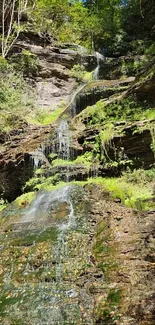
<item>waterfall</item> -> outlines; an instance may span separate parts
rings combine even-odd
[[[55,280],[50,283],[40,283],[37,300],[41,302],[37,304],[37,311],[41,316],[42,320],[34,325],[43,324],[45,319],[47,325],[64,325],[67,317],[68,322],[65,324],[71,324],[75,319],[75,324],[80,322],[81,316],[78,302],[80,293],[79,292],[79,287],[72,281],[65,281],[65,273],[66,261],[74,260],[70,252],[68,240],[69,236],[71,236],[74,231],[77,232],[79,219],[74,210],[74,202],[72,196],[74,197],[78,186],[69,185],[51,192],[46,192],[40,193],[25,215],[29,221],[34,219],[39,220],[41,217],[41,210],[44,214],[44,218],[48,218],[51,210],[56,205],[64,202],[68,204],[68,211],[66,214],[66,220],[60,223],[60,224],[56,222],[58,233],[57,239],[52,252],[50,254],[54,260],[55,274]],[[25,277],[30,273],[32,268],[31,264],[30,255],[29,260],[26,264],[23,274]],[[86,291],[82,292],[83,298],[83,303],[87,306],[87,302],[89,305],[89,298]],[[49,260],[45,267],[50,274],[51,271],[51,265]],[[90,319],[89,325],[93,324]]]
[[[68,121],[65,119],[60,122],[60,123],[57,130],[59,142],[59,156],[60,158],[65,160],[69,160],[70,156],[70,140],[71,136],[68,124]]]
[[[60,122],[60,123],[57,130],[59,143],[58,156],[60,158],[67,161],[70,159],[70,149],[71,131],[69,129],[68,121],[65,119]],[[69,167],[67,164],[66,169],[66,182],[70,181],[69,180]]]
[[[61,188],[51,192],[41,192],[39,193],[34,201],[23,216],[21,221],[24,222],[42,221],[42,220],[46,221],[47,220],[51,210],[51,207],[57,203],[68,202],[68,195],[70,188],[69,184],[68,186]]]
[[[95,52],[97,60],[97,65],[94,71],[94,80],[98,80],[99,78],[100,63],[102,61],[104,61],[104,56],[98,52]]]
[[[61,281],[62,279],[62,267],[64,260],[68,253],[67,243],[65,240],[66,234],[67,236],[68,231],[74,228],[76,224],[76,219],[73,206],[72,201],[69,201],[70,209],[69,216],[68,214],[68,219],[67,223],[64,223],[60,225],[59,229],[59,233],[57,241],[57,243],[55,251],[55,259],[57,264],[56,267],[56,279],[57,281]]]
[[[34,325],[53,325],[76,324],[93,325],[94,296],[87,289],[97,280],[92,276],[92,272],[96,272],[95,267],[90,258],[91,254],[91,245],[94,223],[91,224],[86,205],[89,205],[85,191],[78,186],[66,184],[66,186],[50,191],[44,191],[40,190],[36,195],[35,199],[28,208],[23,208],[21,214],[18,218],[16,223],[11,224],[11,228],[14,238],[11,231],[5,236],[10,236],[10,246],[15,245],[12,249],[14,254],[17,245],[17,257],[20,262],[12,264],[4,279],[5,285],[13,286],[19,280],[19,284],[12,289],[15,296],[19,297],[11,307],[7,306],[7,314],[12,317],[20,323],[20,313],[27,323],[31,323]],[[80,111],[81,106],[79,93],[87,86],[84,84],[77,89],[73,95],[70,103],[61,117],[61,121],[57,119],[57,125],[50,138],[44,146],[42,145],[31,154],[34,170],[43,165],[42,171],[43,178],[50,176],[47,183],[54,183],[52,176],[57,173],[59,178],[67,182],[74,178],[73,168],[77,168],[77,173],[82,178],[83,169],[87,178],[88,173],[88,169],[80,165],[75,166],[67,163],[73,156],[71,148],[71,144],[72,132],[69,127],[69,123],[72,117],[76,116]],[[96,53],[97,61],[97,66],[94,72],[94,78],[98,80],[99,74],[100,63],[103,58],[99,53]],[[90,171],[92,177],[97,176],[97,170],[96,165],[92,163],[92,167]],[[56,167],[57,158],[64,160],[63,164],[60,160]],[[99,284],[102,279],[99,272]],[[51,161],[53,164],[53,170],[51,167]]]
[[[57,147],[57,141],[53,140],[53,141],[52,145],[48,146],[46,151],[46,146],[38,148],[33,152],[31,154],[31,158],[33,163],[34,169],[37,169],[40,165],[44,164],[49,167],[51,168],[50,164],[47,158],[50,153],[57,153],[59,158],[61,159],[68,160],[70,159],[70,146],[71,132],[69,129],[69,123],[67,119],[62,117],[62,119],[59,124],[56,131],[56,137],[57,135],[59,142]],[[76,116],[80,111],[80,95],[81,91],[85,88],[87,84],[86,83],[81,85],[80,85],[73,94],[70,103],[66,109],[66,113],[70,115],[69,119]],[[94,80],[98,80],[99,78],[100,63],[104,60],[104,56],[98,52],[95,52],[95,53],[97,60],[97,65],[94,71]],[[67,174],[66,179],[68,179],[68,171]]]
[[[33,164],[34,169],[36,169],[43,164],[47,164],[45,165],[50,166],[48,159],[46,158],[45,151],[45,147],[46,146],[42,145],[40,147],[35,150],[35,151],[31,153],[31,157]]]
[[[87,84],[86,83],[81,85],[76,89],[76,90],[71,99],[71,102],[69,106],[69,112],[73,118],[74,117],[76,116],[78,112],[77,111],[77,98],[79,93],[85,88]]]

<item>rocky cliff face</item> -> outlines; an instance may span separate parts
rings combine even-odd
[[[16,59],[20,58],[23,49],[24,50],[28,51],[34,55],[36,59],[37,68],[32,76],[35,82],[36,92],[36,105],[43,108],[48,109],[55,110],[62,102],[68,102],[72,93],[73,93],[76,88],[76,83],[75,79],[71,77],[70,71],[74,65],[80,64],[84,65],[86,70],[90,71],[94,69],[97,63],[95,55],[88,55],[82,52],[76,45],[60,47],[56,47],[51,44],[45,44],[44,40],[37,35],[22,34],[21,40],[17,42],[15,50],[16,55]]]
[[[150,197],[137,201],[137,208],[131,209],[122,205],[120,192],[113,198],[101,181],[108,176],[119,176],[126,167],[148,169],[154,166],[155,161],[154,150],[154,138],[155,122],[154,118],[140,120],[139,109],[142,113],[147,109],[151,112],[154,95],[154,72],[150,67],[149,74],[145,73],[136,78],[108,80],[93,82],[80,90],[61,116],[65,123],[59,124],[60,120],[54,125],[43,127],[21,123],[21,128],[8,134],[7,139],[2,133],[1,142],[3,150],[0,156],[0,193],[3,198],[12,201],[21,194],[23,185],[32,177],[36,168],[40,175],[27,184],[25,191],[24,198],[20,197],[0,213],[1,232],[0,237],[1,255],[0,277],[1,297],[0,321],[5,325],[11,325],[17,323],[25,325],[30,324],[36,325],[45,323],[51,325],[68,323],[78,325],[154,325],[155,309],[154,266],[155,262],[154,247],[154,197],[153,190],[154,182],[152,178]],[[18,43],[21,47],[34,53],[38,59],[38,72],[33,76],[36,89],[42,86],[42,103],[38,95],[37,100],[44,108],[51,104],[54,108],[59,101],[73,91],[75,81],[69,77],[70,68],[83,60],[89,70],[95,67],[95,58],[91,56],[79,55],[77,51],[47,46],[33,40],[29,43],[25,39]],[[130,106],[126,99],[131,96],[138,102],[138,119],[133,121],[131,114],[137,106]],[[130,193],[126,187],[123,194],[130,202]],[[145,212],[141,211],[146,200],[150,203]],[[127,119],[123,120],[123,110],[128,109]],[[75,185],[67,182],[73,180],[81,182]],[[120,121],[111,118],[119,113]],[[50,94],[45,93],[48,87],[52,89]],[[102,177],[96,186],[97,176]],[[68,184],[58,184],[62,180]],[[145,98],[150,106],[146,107]],[[106,113],[111,119],[106,120]],[[38,184],[42,190],[36,193],[39,188]],[[95,179],[87,180],[90,176]],[[41,172],[37,168],[42,166]],[[26,206],[33,199],[32,204]],[[136,186],[137,191],[142,190]],[[53,91],[56,84],[57,90]],[[97,102],[97,106],[91,106]]]
[[[8,137],[3,140],[3,150],[0,154],[0,178],[1,176],[0,191],[1,195],[9,201],[14,200],[17,196],[21,194],[22,187],[29,178],[32,177],[34,170],[34,163],[32,157],[32,153],[35,152],[36,148],[41,145],[44,141],[47,134],[51,131],[52,127],[43,127],[29,126],[27,123],[22,124],[20,129],[12,131],[8,135]]]
[[[41,38],[40,36],[33,33],[26,34],[21,34],[20,38],[13,49],[12,58],[17,63],[23,52],[21,51],[25,50],[34,55],[36,65],[36,69],[30,73],[29,68],[24,72],[25,76],[34,86],[36,94],[36,106],[42,108],[42,110],[51,112],[55,110],[61,105],[67,105],[74,93],[76,88],[76,80],[70,77],[70,69],[76,64],[84,64],[87,70],[92,70],[96,65],[96,55],[87,55],[78,51],[78,47],[75,46],[75,50],[64,47],[55,47]],[[2,144],[0,156],[0,176],[1,174],[0,194],[5,198],[10,201],[16,198],[21,192],[21,188],[32,175],[34,166],[33,159],[31,159],[32,154],[41,144],[45,142],[45,138],[52,132],[52,126],[42,127],[31,125],[21,121],[20,129],[14,130],[7,135],[1,134],[1,144]]]

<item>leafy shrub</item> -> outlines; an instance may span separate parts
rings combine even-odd
[[[145,50],[145,54],[150,55],[155,55],[155,44],[152,44],[150,47]]]
[[[73,77],[75,77],[78,81],[82,81],[84,77],[85,71],[84,66],[79,64],[75,64],[77,65],[74,65],[70,72],[70,76]]]
[[[77,64],[78,65],[74,65],[70,72],[70,76],[76,78],[78,82],[89,82],[93,80],[93,72],[87,72],[84,67],[83,65]]]
[[[0,57],[0,74],[6,72],[6,69],[8,69],[8,65],[9,67],[7,60],[1,56]]]
[[[93,182],[99,183],[110,192],[113,198],[120,198],[121,202],[127,206],[138,210],[149,210],[150,208],[154,208],[155,204],[153,201],[154,195],[154,193],[153,182],[150,182],[151,178],[151,176],[155,174],[155,172],[153,168],[148,171],[141,169],[138,170],[134,170],[132,173],[129,169],[128,171],[123,173],[122,177],[118,178],[100,178],[93,180]]]
[[[21,54],[20,56],[12,57],[13,62],[15,62],[14,65],[15,69],[19,71],[25,76],[31,76],[36,75],[39,68],[37,59],[36,55],[31,52],[27,50],[23,49]]]
[[[12,65],[8,64],[5,60],[0,60],[2,64],[0,64],[0,121],[0,129],[2,130],[9,131],[11,128],[16,126],[21,119],[23,120],[23,116],[24,116],[30,112],[33,106],[33,96],[34,94],[32,89],[24,80],[21,74],[17,75]]]

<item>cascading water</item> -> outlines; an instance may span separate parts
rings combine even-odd
[[[57,245],[55,251],[55,257],[57,265],[56,266],[56,280],[60,282],[61,282],[62,278],[62,270],[63,264],[65,261],[65,259],[67,256],[68,255],[67,242],[65,242],[65,237],[69,230],[73,229],[76,225],[76,217],[75,217],[73,205],[71,201],[69,201],[69,207],[70,211],[68,217],[68,219],[67,223],[64,223],[60,225],[59,230],[60,231],[58,236]]]
[[[102,61],[104,61],[104,56],[98,52],[95,52],[97,60],[97,65],[94,71],[94,80],[98,80],[99,78],[100,63]]]
[[[23,325],[31,324],[36,325],[94,325],[93,318],[94,298],[87,289],[91,280],[93,284],[94,279],[90,279],[95,267],[90,258],[90,243],[92,238],[93,228],[90,229],[90,224],[87,219],[82,213],[81,203],[85,196],[84,191],[77,186],[68,185],[53,191],[40,191],[30,206],[12,227],[14,232],[13,237],[16,241],[13,248],[17,246],[19,250],[17,256],[20,258],[16,266],[11,260],[11,265],[4,279],[4,288],[8,290],[13,286],[13,298],[19,296],[19,300],[12,307],[7,309],[7,314],[13,316],[13,322],[7,324],[15,324],[14,320]],[[70,150],[72,133],[69,127],[69,120],[77,114],[77,95],[86,85],[82,85],[74,95],[67,112],[69,116],[61,119],[51,143],[46,150],[46,146],[36,150],[32,156],[36,170],[42,163],[51,168],[47,158],[51,151],[60,159],[68,161],[72,155]],[[97,66],[94,72],[94,78],[98,80],[100,61],[104,58],[97,52]],[[70,181],[69,167],[66,163],[65,170],[65,181]],[[17,272],[21,281],[14,280],[14,272]],[[97,172],[94,165],[90,176],[95,176]],[[26,318],[26,323],[19,321]],[[78,205],[78,212],[75,208]],[[9,289],[6,284],[8,281]],[[22,261],[24,266],[21,267]]]
[[[69,160],[71,156],[70,150],[71,138],[71,132],[69,129],[69,124],[67,119],[62,119],[57,129],[57,134],[59,143],[58,152],[58,157],[64,160]],[[69,106],[69,112],[72,117],[76,116],[77,112],[76,110],[77,102],[77,97],[78,93],[84,89],[86,85],[85,84],[81,86],[76,91],[74,95],[70,105]],[[94,72],[94,78],[96,81],[99,77],[99,74],[100,62],[104,60],[104,57],[98,52],[96,52],[97,62],[97,66]],[[69,179],[69,166],[66,166],[66,180],[68,183]]]
[[[27,323],[31,319],[32,325],[65,325],[77,324],[93,325],[92,314],[92,298],[87,292],[86,288],[80,289],[76,282],[76,272],[83,272],[83,265],[89,264],[89,251],[82,251],[83,242],[80,239],[82,235],[85,241],[89,240],[89,236],[85,234],[86,228],[86,221],[84,217],[75,211],[74,205],[79,199],[79,204],[84,196],[83,190],[74,185],[68,185],[51,192],[45,192],[39,193],[35,200],[25,213],[20,223],[35,222],[35,226],[42,221],[42,225],[38,233],[35,228],[31,228],[31,233],[34,232],[36,241],[34,241],[23,270],[23,275],[24,279],[36,272],[37,264],[34,264],[34,252],[37,247],[37,237],[43,236],[46,226],[46,221],[50,220],[48,226],[49,232],[54,226],[57,232],[57,239],[53,246],[50,244],[48,252],[48,258],[43,259],[44,263],[42,267],[46,275],[44,280],[40,280],[33,289],[24,282],[22,287],[20,285],[14,294],[19,295],[23,292],[31,292],[29,299],[29,312],[27,315]],[[17,319],[21,315],[15,305],[15,309],[12,309],[12,314]],[[13,270],[12,265],[9,274],[9,282],[11,286]],[[87,317],[82,315],[84,309],[88,313]],[[53,279],[51,276],[51,269],[53,273]],[[72,240],[74,244],[72,249]],[[79,306],[83,303],[83,307]],[[84,321],[82,317],[86,317]]]
[[[71,133],[69,129],[68,122],[68,121],[64,119],[60,123],[57,130],[59,143],[59,147],[58,152],[59,150],[59,156],[60,158],[65,160],[69,160],[70,156],[70,143]]]
[[[60,158],[67,161],[70,159],[70,149],[71,131],[69,129],[68,121],[65,119],[61,121],[58,127],[57,131],[59,143],[58,156]],[[69,179],[69,167],[67,164],[66,169],[66,180],[68,183]]]
[[[68,192],[70,188],[71,187],[67,186],[62,188],[51,192],[41,192],[39,193],[34,201],[28,209],[22,218],[22,221],[25,222],[30,222],[43,220],[45,221],[48,219],[51,209],[52,206],[58,202],[58,203],[63,202],[68,202]]]

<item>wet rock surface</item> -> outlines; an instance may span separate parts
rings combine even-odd
[[[136,99],[142,101],[140,102],[147,101],[148,103],[152,103],[154,105],[155,94],[154,93],[155,79],[155,75],[154,70],[155,64],[154,60],[150,60],[150,61],[147,66],[143,70],[137,77],[135,81],[135,82],[131,88],[127,93],[127,96],[134,95]]]
[[[142,72],[143,70],[143,64],[150,61],[151,57],[147,56],[146,57],[142,55],[134,55],[129,55],[123,56],[108,58],[102,62],[101,66],[100,73],[101,76],[110,80],[113,79],[118,79],[122,77],[123,74],[126,77],[130,76],[134,76]]]
[[[90,82],[88,85],[84,86],[76,97],[76,114],[78,114],[84,110],[87,106],[91,106],[95,104],[100,100],[107,99],[111,97],[113,95],[119,93],[119,94],[129,88],[129,87],[133,82],[136,79],[133,77],[128,77],[130,78],[123,79],[105,80]]]
[[[16,60],[20,57],[22,50],[29,51],[35,57],[36,63],[36,67],[35,71],[31,76],[35,84],[36,92],[36,105],[43,109],[47,109],[54,110],[64,102],[68,102],[72,93],[73,93],[76,87],[76,83],[75,79],[71,77],[70,71],[74,65],[80,64],[84,64],[86,70],[90,71],[96,68],[96,55],[88,55],[84,52],[80,52],[78,48],[73,49],[59,46],[60,47],[52,46],[52,41],[46,42],[39,35],[23,34],[16,44],[15,50],[16,56]],[[27,71],[28,77],[29,75],[29,71]]]
[[[154,212],[140,213],[124,207],[110,199],[109,194],[97,185],[89,184],[82,189],[78,187],[70,187],[70,196],[66,195],[69,189],[56,190],[51,197],[52,201],[48,200],[50,211],[31,222],[25,222],[23,209],[15,212],[11,216],[9,210],[2,213],[1,220],[2,231],[0,235],[1,247],[1,266],[0,270],[1,288],[0,301],[1,305],[0,318],[2,323],[12,325],[15,321],[21,324],[46,324],[51,325],[64,324],[64,320],[68,324],[119,324],[128,325],[132,324],[139,325],[154,325],[154,309],[155,305],[154,294],[154,264],[153,260],[154,252]],[[53,197],[57,198],[53,206]],[[14,219],[14,226],[10,225]]]
[[[80,166],[72,165],[68,167],[69,175],[69,180],[85,180],[89,177],[94,175],[111,176],[119,175],[124,166],[131,166],[132,161],[132,168],[138,168],[142,166],[149,169],[155,162],[152,148],[153,140],[153,136],[154,120],[149,120],[133,122],[118,122],[114,123],[113,136],[103,149],[100,143],[100,156],[104,152],[110,164],[107,167],[100,157],[99,162],[95,160],[96,153],[95,152],[96,140],[100,132],[105,130],[105,124],[88,126],[89,116],[85,118],[81,115],[77,115],[72,122],[72,132],[73,141],[68,140],[68,149],[72,160],[88,151],[93,153],[94,157],[94,165],[89,169],[84,166]],[[55,127],[49,126],[44,127],[30,126],[26,124],[20,128],[22,129],[12,131],[8,136],[4,141],[3,147],[3,151],[0,156],[0,167],[1,179],[0,192],[3,193],[3,197],[11,201],[17,197],[21,192],[22,187],[29,178],[33,175],[35,164],[40,165],[45,164],[48,168],[49,175],[54,175],[54,173],[59,173],[62,180],[66,180],[66,166],[51,167],[51,163],[50,154],[53,150],[54,140],[50,135]],[[96,101],[98,90],[100,87],[99,96],[109,97],[106,87],[111,87],[113,92],[117,92],[116,81],[121,85],[130,85],[134,78],[129,78],[126,80],[101,81],[96,83],[97,87],[94,91],[95,83],[89,86],[91,97]],[[87,95],[87,87],[82,87],[66,110],[67,113],[75,115],[82,111],[88,104],[90,99]],[[60,150],[59,145],[59,134],[56,132],[56,154]],[[117,166],[112,165],[113,160],[118,162]],[[127,96],[125,92],[119,96]],[[113,96],[106,100],[109,102]]]
[[[11,131],[7,136],[3,145],[3,150],[0,154],[0,180],[1,178],[0,187],[0,191],[1,195],[9,201],[14,200],[17,196],[21,194],[22,187],[29,178],[32,177],[34,170],[34,165],[32,157],[32,153],[43,143],[47,135],[51,130],[51,126],[44,127],[30,126],[24,122],[24,126],[22,123],[20,129]]]
[[[88,182],[84,185],[76,186],[71,184],[49,191],[42,191],[30,193],[34,199],[27,207],[28,202],[26,198],[19,204],[17,200],[0,213],[0,247],[1,253],[0,262],[0,322],[5,325],[26,325],[30,324],[37,325],[93,325],[97,324],[118,325],[154,325],[155,313],[155,306],[154,265],[155,261],[154,248],[154,223],[155,211],[150,208],[146,213],[124,207],[120,204],[121,200],[119,196],[113,200],[105,189]],[[154,126],[154,120],[139,122],[114,122],[114,133],[106,147],[98,148],[104,150],[111,164],[104,165],[101,154],[95,146],[97,137],[106,125],[88,125],[85,119],[75,118],[71,131],[69,127],[71,115],[69,121],[64,119],[56,128],[56,144],[53,135],[46,141],[45,137],[51,133],[51,127],[39,127],[23,125],[20,130],[15,130],[6,137],[2,133],[1,142],[3,146],[3,151],[0,157],[0,191],[10,202],[17,197],[21,192],[22,187],[33,174],[35,168],[44,165],[42,177],[54,181],[50,177],[59,174],[60,179],[65,181],[76,180],[85,180],[89,177],[118,175],[124,169],[119,163],[123,161],[122,165],[128,160],[133,162],[132,168],[139,167],[150,168],[154,163],[154,155],[152,149],[152,130]],[[75,51],[36,44],[32,42],[29,47],[23,40],[23,48],[30,50],[38,56],[40,64],[39,76],[35,76],[39,88],[45,82],[41,105],[48,105],[51,97],[59,97],[55,86],[62,90],[70,83],[71,89],[73,85],[68,73],[72,65],[82,59]],[[116,92],[117,84],[122,81],[104,81],[99,90],[101,98],[108,97],[108,101],[113,102],[113,98],[109,97]],[[67,165],[67,160],[73,160],[85,152],[94,153],[91,167],[83,164]],[[55,84],[45,104],[46,82]],[[120,98],[133,92],[144,83],[143,82],[132,85],[129,92],[120,93]],[[65,160],[66,164],[54,165],[55,158]],[[108,93],[103,87],[112,87],[112,93]],[[74,116],[80,111],[72,105]],[[117,167],[112,164],[116,159],[118,163]],[[88,100],[84,105],[82,109],[88,105]],[[126,87],[134,79],[128,81]],[[96,97],[96,89],[92,96]],[[88,61],[93,65],[89,56]],[[155,78],[151,76],[151,83]],[[99,160],[95,159],[99,153]],[[73,135],[74,141],[70,141]],[[152,194],[150,200],[154,200]]]
[[[139,122],[120,122],[114,124],[114,134],[110,141],[106,146],[106,155],[108,160],[115,161],[119,161],[119,155],[121,160],[132,160],[133,164],[133,168],[139,168],[143,164],[143,168],[149,168],[154,164],[155,160],[153,151],[151,146],[153,141],[151,131],[151,126],[154,127],[155,121],[153,120]],[[100,127],[92,126],[85,126],[81,123],[80,127],[83,131],[75,133],[75,143],[77,148],[81,148],[81,154],[85,152],[86,150],[93,151],[96,139],[100,131],[104,129],[105,126],[100,125]],[[76,128],[76,121],[74,125]],[[78,129],[78,122],[77,127]],[[84,144],[87,143],[87,145]]]

